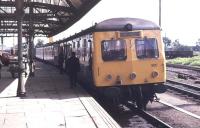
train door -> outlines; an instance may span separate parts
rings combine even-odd
[[[54,54],[54,64],[57,65],[58,65],[58,58],[59,48],[58,44],[54,44],[53,47],[54,52],[53,50]]]
[[[89,58],[88,65],[86,74],[88,74],[87,78],[89,79],[87,80],[90,85],[93,85],[93,75],[92,71],[93,67],[92,66],[93,62],[93,58],[92,47],[93,47],[92,42],[93,44],[92,40],[88,40],[89,50],[88,48],[89,52],[88,51],[89,55],[88,54]]]
[[[67,69],[67,66],[66,68],[67,62],[66,64],[67,61],[66,60],[70,57],[72,50],[71,44],[67,43],[65,44],[64,45],[64,69],[66,73]]]
[[[45,47],[42,47],[42,60],[44,60],[44,51]]]

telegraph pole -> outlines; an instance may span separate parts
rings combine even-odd
[[[24,9],[24,0],[15,0],[16,13],[15,11],[15,13],[17,18],[18,34],[18,67],[19,65],[18,74],[18,83],[17,92],[17,96],[22,97],[26,96],[25,87],[23,74],[24,70],[23,62],[22,47],[22,26],[23,18],[25,13],[23,7]]]
[[[159,25],[161,29],[161,12],[162,12],[161,8],[162,4],[161,6],[161,0],[159,0]]]

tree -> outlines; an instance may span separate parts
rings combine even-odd
[[[179,39],[176,39],[172,44],[173,48],[174,48],[178,49],[181,45],[179,41]]]
[[[163,37],[163,41],[166,47],[171,45],[171,40],[167,37]]]
[[[173,50],[178,51],[188,51],[192,50],[191,47],[180,44],[179,39],[176,39],[172,44]]]
[[[199,38],[196,43],[195,50],[200,51],[200,38]]]
[[[38,39],[37,42],[36,47],[40,47],[44,45],[44,41],[42,39]]]
[[[196,43],[196,45],[200,46],[200,37]]]

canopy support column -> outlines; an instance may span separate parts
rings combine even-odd
[[[15,13],[17,17],[17,21],[18,35],[18,68],[19,66],[18,71],[18,83],[17,92],[17,96],[22,97],[26,96],[26,93],[24,81],[24,74],[23,76],[24,72],[23,60],[22,49],[22,25],[24,14],[24,8],[23,10],[24,5],[24,1],[22,0],[15,0],[16,11]]]
[[[3,54],[3,43],[4,45],[3,39],[3,35],[1,38],[1,42],[2,48],[1,46],[1,51]]]
[[[34,63],[33,58],[33,48],[34,36],[33,21],[32,17],[30,17],[29,26],[29,46],[28,44],[29,48],[29,62],[30,76],[34,76],[34,67],[33,69],[34,65],[33,61]],[[29,12],[30,10],[30,14],[33,15],[33,8],[31,5]]]

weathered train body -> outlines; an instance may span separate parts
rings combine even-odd
[[[144,109],[149,100],[153,99],[156,92],[161,93],[165,91],[164,83],[166,79],[166,70],[164,48],[161,38],[160,27],[153,23],[153,22],[141,19],[131,18],[116,18],[112,19],[106,20],[94,26],[61,41],[42,47],[36,49],[36,57],[50,62],[57,65],[57,57],[60,49],[64,49],[65,56],[66,60],[72,51],[75,51],[81,63],[81,70],[78,75],[80,82],[85,83],[85,85],[89,85],[96,91],[103,95],[107,99],[111,100],[116,103],[131,101],[137,104],[138,108],[139,107]]]
[[[169,58],[170,59],[180,57],[193,57],[194,55],[193,56],[193,51],[191,50],[186,50],[188,51],[184,50],[180,51],[181,50],[166,50],[165,53],[166,58],[168,59]]]

